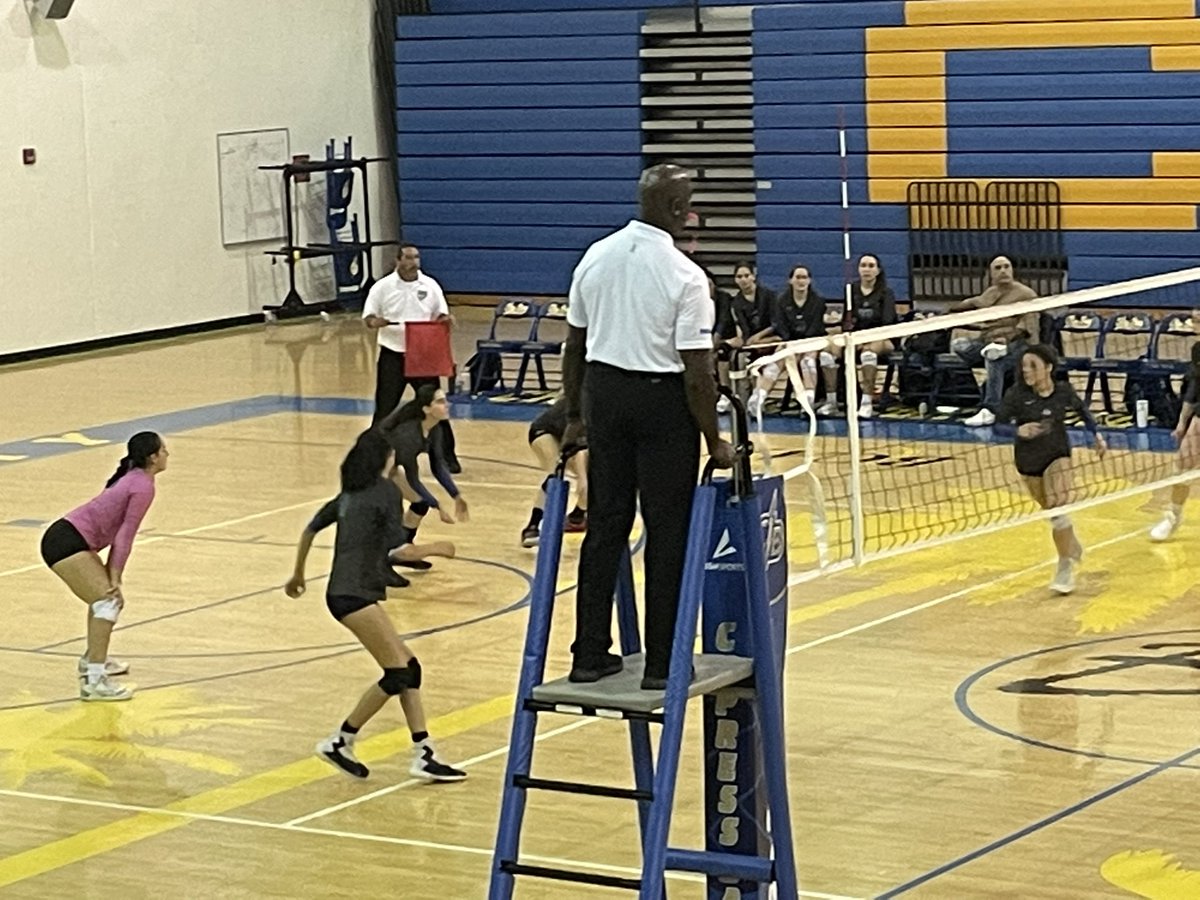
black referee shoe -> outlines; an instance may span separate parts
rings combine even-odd
[[[621,656],[615,654],[607,653],[599,661],[575,662],[568,676],[568,680],[573,683],[592,683],[623,671],[623,661]]]
[[[404,560],[394,559],[391,561],[393,566],[403,567],[418,571],[425,571],[432,568],[432,563],[425,560]]]
[[[648,691],[666,691],[668,679],[666,675],[658,678],[656,673],[655,675],[646,675],[642,678],[640,686],[641,690]],[[694,665],[691,669],[690,681],[694,681],[696,676]]]

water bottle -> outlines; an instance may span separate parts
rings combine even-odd
[[[1148,400],[1144,399],[1136,400],[1135,409],[1135,420],[1137,428],[1143,429],[1148,427],[1149,409],[1149,405]]]

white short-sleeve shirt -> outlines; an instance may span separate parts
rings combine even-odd
[[[704,271],[677,248],[672,237],[662,229],[634,219],[627,226],[591,245],[574,271],[569,295],[568,324],[587,329],[586,359],[631,371],[677,373],[685,368],[679,351],[712,349],[715,308]]]
[[[375,283],[370,290],[363,309],[363,318],[373,315],[401,324],[378,328],[378,346],[400,353],[405,352],[405,322],[433,321],[442,315],[449,315],[448,305],[440,285],[432,278],[420,271],[415,281],[403,281],[395,271]]]

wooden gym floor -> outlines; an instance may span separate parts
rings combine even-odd
[[[337,463],[366,418],[372,381],[372,346],[352,320],[255,328],[0,369],[0,598],[0,897],[329,897],[478,898],[485,894],[534,556],[516,541],[537,482],[522,422],[463,418],[456,425],[472,522],[451,527],[430,521],[421,535],[455,540],[460,553],[392,594],[386,609],[423,659],[433,733],[444,755],[470,769],[464,784],[429,787],[407,779],[408,738],[397,709],[387,708],[365,732],[361,754],[374,770],[365,784],[346,781],[310,755],[378,672],[321,603],[330,536],[323,534],[310,562],[311,591],[291,601],[278,589],[290,570],[295,539],[314,509],[336,491]],[[1184,898],[1200,896],[1200,833],[1192,800],[1200,786],[1200,634],[1196,566],[1186,554],[1200,528],[1188,521],[1167,545],[1145,540],[1162,498],[1143,497],[1095,508],[1075,518],[1088,552],[1075,596],[1052,598],[1049,528],[1037,523],[808,581],[792,589],[786,693],[793,812],[802,885],[808,897]],[[39,562],[40,528],[100,489],[129,434],[145,426],[162,431],[173,454],[126,575],[128,603],[112,650],[132,663],[140,694],[129,704],[83,705],[76,698],[75,660],[82,647],[83,609]],[[523,849],[533,856],[625,875],[638,867],[634,811],[614,800],[532,799]],[[565,718],[545,725],[536,761],[538,774],[622,783],[631,778],[620,725]],[[680,777],[674,843],[700,842],[697,714]],[[602,890],[529,881],[517,889],[522,898],[618,896]],[[558,612],[550,674],[566,669],[572,594],[568,590]],[[790,525],[798,560],[812,539],[800,496]],[[580,538],[568,535],[561,582],[571,586]],[[670,897],[703,898],[702,884],[675,877]],[[783,435],[775,450],[799,444]]]

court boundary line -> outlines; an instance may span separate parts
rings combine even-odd
[[[970,585],[947,594],[828,635],[789,647],[785,651],[785,657],[817,647],[908,616],[962,597],[979,590],[1010,580],[1018,579],[1053,564],[1053,559],[1034,564],[991,580]],[[308,814],[291,821],[310,821],[400,789],[404,785],[394,785],[354,800]],[[1100,549],[1127,539],[1141,533],[1140,529],[1093,544],[1091,549]],[[476,762],[502,755],[508,751],[508,746],[471,760]],[[536,737],[538,741],[570,729],[564,728]],[[584,724],[592,723],[594,719],[585,719]],[[830,610],[831,614],[842,610]]]
[[[47,802],[185,819],[189,820],[362,841],[370,843],[380,843],[479,856],[494,857],[494,849],[335,829],[319,828],[218,814],[201,813],[138,805],[0,788],[0,795],[40,802]],[[579,866],[597,871],[623,875],[639,875],[641,869],[591,861],[527,854],[523,858],[540,863],[557,866]],[[862,897],[801,890],[800,896],[817,900],[867,900]],[[665,876],[670,880],[705,884],[705,876],[693,873],[670,871]]]
[[[1138,774],[1129,777],[1072,805],[1050,814],[1022,828],[935,868],[879,895],[875,900],[890,900],[924,884],[1034,833],[1057,823],[1100,802],[1165,771],[1181,768],[1184,763],[1200,754],[1200,747],[1196,747]]]
[[[811,649],[842,638],[851,636],[879,625],[886,624],[963,596],[972,592],[993,586],[999,581],[1012,579],[1027,575],[1036,570],[1050,565],[1053,561],[1044,561],[990,581],[966,586],[941,597],[901,610],[889,614],[841,631],[812,640],[788,649],[786,652],[789,656],[802,650]],[[1106,540],[1093,545],[1094,550],[1132,537],[1141,533],[1141,528]],[[315,815],[310,813],[307,817],[297,817],[310,821],[325,814],[322,810],[318,810]],[[163,813],[169,815],[177,810],[160,810],[150,807],[148,814]],[[286,823],[272,823],[261,827],[286,827]],[[147,835],[134,838],[134,841],[144,839],[155,835]],[[507,752],[507,745],[503,748],[497,748],[501,752]],[[493,698],[490,702],[494,703],[504,698]],[[253,820],[246,820],[246,823],[261,824]],[[196,803],[196,797],[191,797],[188,801]],[[291,826],[297,830],[307,826]],[[232,824],[237,822],[233,817],[229,817]],[[62,865],[68,865],[78,860],[73,860]],[[60,865],[51,870],[55,870],[64,867]],[[89,858],[98,854],[89,854]],[[101,849],[100,853],[108,852]],[[382,734],[380,738],[386,737]],[[42,848],[32,848],[36,850]]]

